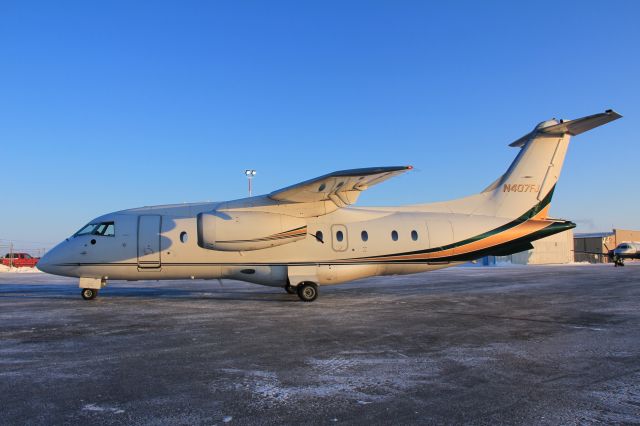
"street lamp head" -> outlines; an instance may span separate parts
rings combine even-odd
[[[252,177],[256,175],[256,170],[252,170],[249,169],[245,170],[245,175],[248,177]]]

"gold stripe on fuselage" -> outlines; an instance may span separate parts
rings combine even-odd
[[[555,221],[546,220],[548,207],[544,207],[540,212],[530,219],[504,231],[464,245],[456,247],[428,253],[420,253],[391,256],[382,256],[357,259],[361,261],[389,261],[428,260],[472,253],[478,251],[504,244],[535,233],[547,227]]]

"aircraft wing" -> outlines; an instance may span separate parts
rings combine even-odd
[[[339,208],[355,203],[360,193],[372,186],[412,169],[412,166],[393,166],[391,167],[378,167],[344,170],[331,173],[281,189],[271,193],[267,196],[273,200],[297,203],[305,203],[323,201],[333,201]]]

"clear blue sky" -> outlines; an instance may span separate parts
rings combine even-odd
[[[626,117],[573,140],[552,208],[552,215],[577,221],[582,231],[607,230],[612,226],[640,229],[640,206],[638,185],[640,86],[640,1],[514,2],[280,1],[68,2],[7,1],[0,3],[0,161],[4,185],[0,191],[0,238],[50,244],[68,236],[92,218],[111,211],[145,205],[236,198],[246,195],[245,168],[257,168],[256,193],[263,193],[334,170],[357,167],[412,164],[417,170],[370,190],[361,197],[360,205],[401,204],[443,200],[478,192],[504,171],[517,151],[506,145],[530,130],[538,122],[552,117],[573,118],[613,108]]]

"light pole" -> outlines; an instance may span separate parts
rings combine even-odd
[[[253,196],[252,195],[252,180],[253,178],[256,174],[256,170],[248,169],[246,170],[245,171],[245,175],[247,176],[248,180],[248,187],[249,197]]]

